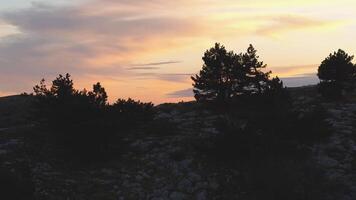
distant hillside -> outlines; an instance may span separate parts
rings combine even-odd
[[[23,125],[27,123],[30,117],[31,105],[32,100],[33,102],[33,97],[29,96],[21,95],[16,95],[12,96],[0,97],[0,128],[6,128],[19,125]]]

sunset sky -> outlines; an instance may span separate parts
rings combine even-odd
[[[201,58],[205,50],[213,46],[216,41],[225,45],[227,49],[237,52],[245,51],[250,43],[254,45],[260,57],[277,76],[284,77],[286,85],[293,86],[314,83],[317,66],[328,54],[340,48],[351,54],[356,54],[356,0],[350,0],[187,0],[174,1],[164,0],[44,0],[40,1],[22,0],[0,0],[0,96],[28,92],[43,77],[49,81],[53,79],[60,73],[70,73],[75,82],[75,87],[79,89],[84,88],[90,89],[92,84],[99,81],[106,89],[111,100],[130,97],[155,103],[172,102],[191,99],[191,84],[190,75],[197,73],[203,64]]]

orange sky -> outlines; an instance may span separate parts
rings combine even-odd
[[[251,42],[256,47],[261,58],[275,74],[284,77],[297,77],[315,73],[319,63],[331,52],[341,48],[352,54],[356,54],[356,2],[352,0],[325,1],[317,0],[258,0],[254,1],[240,0],[184,0],[178,1],[150,0],[60,0],[50,4],[44,0],[31,3],[26,0],[4,0],[0,7],[0,95],[16,94],[24,91],[31,92],[31,87],[43,77],[50,80],[60,73],[71,73],[78,88],[90,88],[93,83],[100,81],[108,92],[111,100],[130,97],[155,103],[172,102],[191,99],[191,86],[190,75],[198,72],[202,64],[201,58],[204,51],[212,46],[216,42],[221,42],[230,50],[238,52],[244,51]],[[304,84],[303,79],[298,80],[300,85]]]

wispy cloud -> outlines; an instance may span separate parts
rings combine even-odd
[[[271,36],[275,36],[275,34],[286,32],[288,31],[303,30],[307,29],[324,27],[333,26],[338,24],[342,22],[335,20],[332,21],[313,18],[300,15],[283,15],[279,16],[269,16],[262,18],[267,22],[259,28],[256,31],[257,34]]]
[[[171,73],[137,73],[135,77],[135,78],[142,79],[154,79],[166,81],[172,82],[185,83],[189,82],[191,81],[190,77],[194,74],[189,74],[183,73],[179,74]]]
[[[167,95],[166,93],[167,97],[172,98],[190,97],[192,97],[190,98],[194,97],[193,90],[193,88],[187,88],[189,89],[180,90],[168,93]]]
[[[270,69],[272,69],[273,74],[278,76],[281,77],[287,77],[304,76],[306,73],[307,75],[312,74],[316,74],[318,65],[316,64],[312,65],[302,65],[288,66],[270,67]]]
[[[142,64],[133,64],[129,65],[132,66],[126,69],[131,70],[151,70],[160,69],[160,67],[153,67],[155,66],[168,65],[173,64],[182,63],[182,61],[163,61],[161,62],[144,63]]]
[[[129,67],[131,68],[127,68],[127,70],[148,70],[161,69],[158,67]]]
[[[181,61],[163,61],[161,62],[154,62],[150,63],[136,64],[131,65],[133,66],[152,66],[163,65],[174,64],[181,63]]]

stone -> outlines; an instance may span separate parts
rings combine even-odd
[[[207,193],[205,190],[200,192],[196,195],[196,200],[206,200],[207,198]]]
[[[196,183],[195,188],[198,189],[208,189],[209,187],[209,186],[208,182],[204,181],[206,182],[200,182]]]
[[[7,154],[7,150],[0,150],[0,155],[4,155]]]
[[[143,177],[141,175],[137,175],[135,178],[137,179],[135,180],[142,181]]]
[[[219,186],[215,181],[211,181],[209,184],[210,188],[214,189],[212,190],[217,190]]]
[[[186,199],[186,195],[180,192],[174,192],[170,194],[170,199],[173,200],[182,200]]]
[[[192,172],[191,171],[188,175],[189,179],[193,182],[202,180],[201,179],[201,176]]]
[[[183,180],[179,182],[178,187],[179,191],[180,190],[186,191],[192,188],[192,184],[191,181],[190,181],[187,179],[183,179]]]
[[[109,176],[112,176],[114,172],[112,171],[114,170],[106,169],[105,168],[101,170],[101,172]]]
[[[184,160],[179,162],[180,167],[185,168],[185,169],[188,168],[191,163],[191,160]]]

